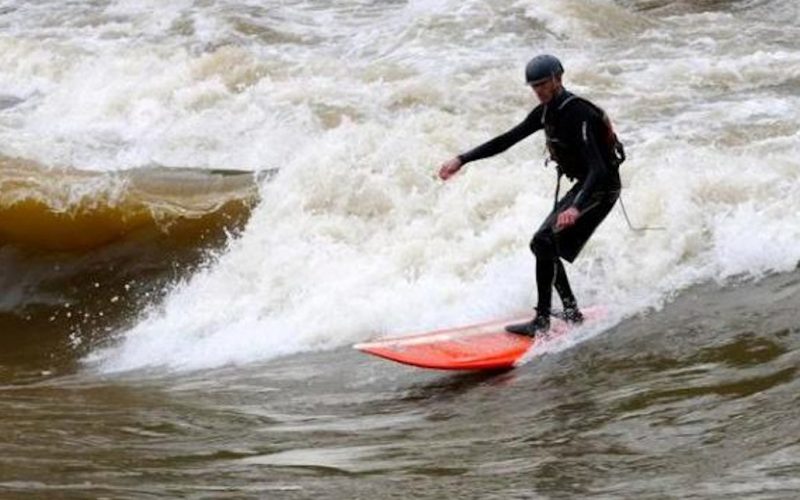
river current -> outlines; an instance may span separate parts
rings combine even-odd
[[[731,498],[793,498],[800,489],[798,385],[800,274],[800,6],[790,0],[688,1],[669,0],[411,1],[266,1],[221,0],[42,2],[0,2],[0,498]],[[534,136],[502,155],[469,165],[447,184],[435,177],[440,163],[516,125],[536,103],[522,75],[527,59],[546,51],[563,60],[567,88],[596,102],[609,113],[630,157],[622,167],[623,197],[633,231],[617,207],[568,271],[581,304],[604,304],[612,314],[602,326],[580,330],[515,370],[502,374],[455,374],[417,370],[358,354],[350,345],[381,336],[482,321],[529,309],[535,298],[529,238],[551,206],[556,174],[544,166],[543,137]]]

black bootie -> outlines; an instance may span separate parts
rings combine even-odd
[[[574,324],[580,324],[584,322],[584,317],[580,310],[575,306],[570,307],[566,307],[562,313],[562,317],[566,322]]]
[[[507,332],[531,337],[535,337],[540,332],[547,332],[550,327],[550,322],[549,313],[543,314],[537,311],[536,316],[531,321],[524,323],[507,325],[505,329]]]

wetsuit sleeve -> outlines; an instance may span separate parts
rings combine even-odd
[[[508,131],[465,153],[457,155],[463,164],[493,156],[507,150],[512,146],[542,128],[542,106],[537,106],[523,121]]]
[[[581,212],[588,208],[591,203],[592,196],[599,185],[607,185],[611,174],[603,158],[597,143],[598,126],[596,118],[584,115],[572,123],[573,133],[577,136],[574,144],[579,144],[577,153],[581,162],[586,166],[588,172],[586,177],[582,183],[582,187],[574,199],[573,205]]]

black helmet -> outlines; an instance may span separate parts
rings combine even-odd
[[[560,61],[554,56],[547,54],[538,55],[529,61],[525,69],[526,83],[529,85],[563,74],[564,69]]]

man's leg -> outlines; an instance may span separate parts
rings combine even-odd
[[[563,264],[560,259],[556,259],[555,287],[561,299],[564,309],[571,308],[577,308],[577,302],[570,286]]]
[[[536,258],[536,279],[538,299],[536,309],[537,313],[533,320],[527,323],[508,325],[505,330],[514,333],[531,336],[535,336],[538,332],[547,331],[550,325],[550,316],[552,297],[552,290],[557,273],[557,267],[559,263],[556,250],[555,235],[549,226],[545,225],[534,235],[530,247]]]
[[[583,316],[578,307],[576,299],[573,293],[568,280],[563,264],[558,257],[556,261],[555,287],[561,299],[563,306],[563,319],[573,323],[581,323],[583,320]]]
[[[535,256],[536,260],[536,277],[538,298],[537,303],[537,316],[545,316],[549,317],[551,309],[552,299],[552,290],[557,274],[559,260],[557,256],[555,242],[555,237],[552,231],[548,228],[537,232],[531,242],[531,249]]]

